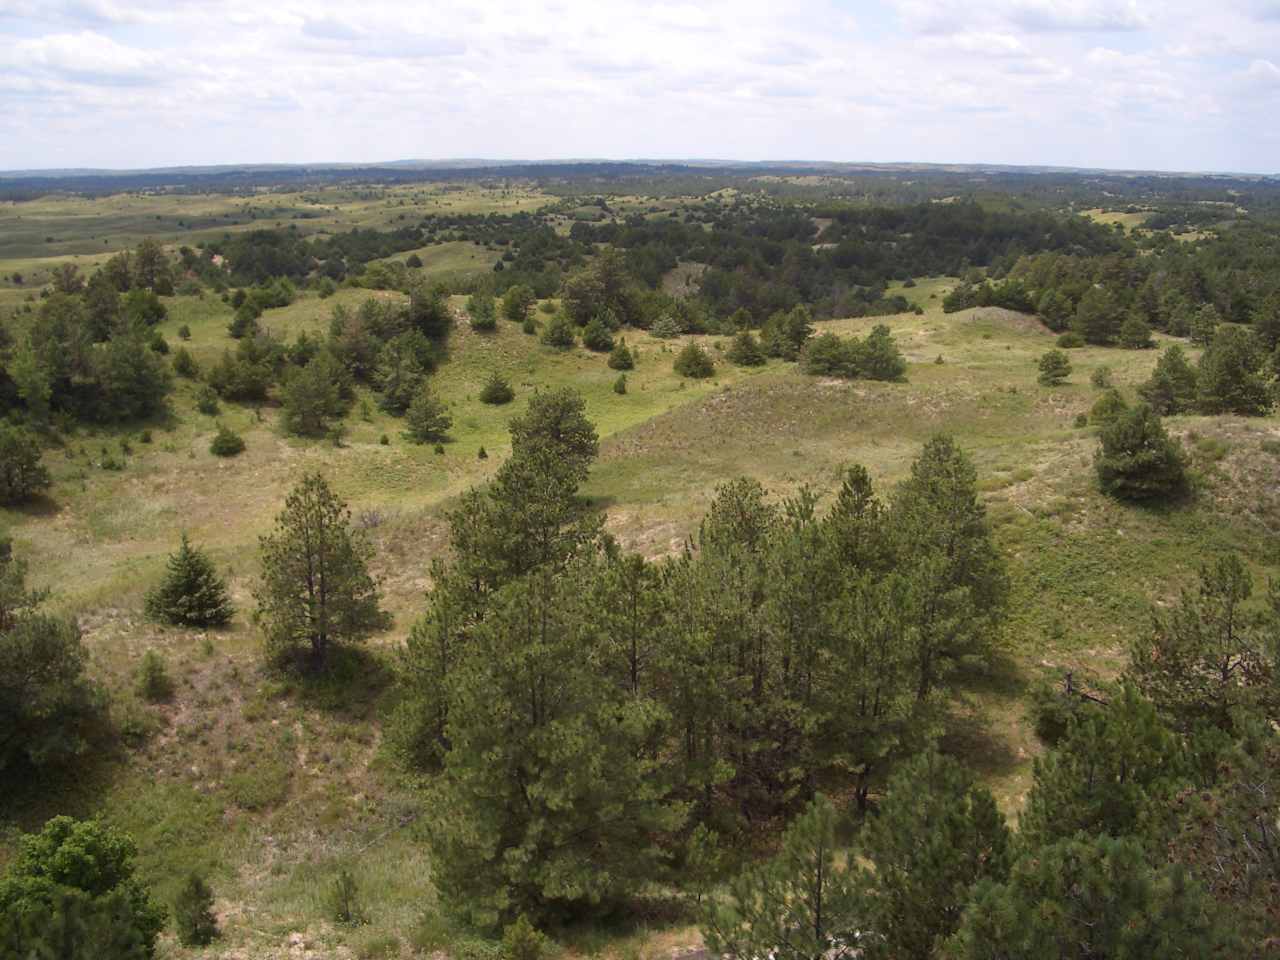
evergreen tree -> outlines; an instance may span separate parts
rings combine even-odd
[[[866,927],[870,932],[863,955],[871,960],[927,960],[938,955],[942,942],[957,930],[974,885],[983,880],[1003,882],[1007,877],[1011,859],[1012,837],[989,791],[977,785],[973,776],[952,759],[928,750],[895,773],[881,805],[881,815],[868,821],[861,836],[860,853],[872,863],[872,869],[862,871],[859,885],[866,891]]]
[[[1135,312],[1130,312],[1119,329],[1119,341],[1121,346],[1130,349],[1146,349],[1154,346],[1149,325],[1143,317]]]
[[[1143,402],[1123,412],[1102,428],[1093,462],[1102,492],[1124,500],[1151,500],[1177,496],[1187,488],[1186,467],[1181,444],[1169,436],[1155,411]]]
[[[765,363],[766,359],[756,339],[749,330],[741,330],[735,336],[726,354],[726,358],[732,363],[738,366],[759,366]]]
[[[671,799],[671,785],[653,749],[667,720],[664,711],[651,700],[627,696],[599,678],[592,667],[596,642],[592,612],[584,603],[578,572],[544,568],[503,588],[490,602],[488,614],[473,632],[461,662],[452,670],[447,727],[449,745],[431,837],[439,889],[452,910],[473,924],[490,929],[522,913],[538,922],[598,914],[659,878],[662,859],[653,837],[679,828],[684,818],[682,806]]]
[[[406,414],[406,435],[415,443],[437,443],[444,442],[452,425],[452,420],[443,402],[439,400],[428,382],[424,380],[420,385]]]
[[[5,422],[0,422],[0,504],[13,504],[29,499],[51,486],[53,480],[41,461],[42,451],[35,435],[22,427]]]
[[[501,405],[511,402],[515,395],[508,380],[496,371],[493,371],[480,392],[478,397],[482,403],[494,405]]]
[[[713,955],[740,960],[756,960],[767,957],[777,960],[836,960],[863,956],[860,934],[866,927],[866,913],[853,882],[853,871],[837,863],[836,814],[830,802],[820,794],[784,833],[779,853],[766,863],[747,870],[731,881],[724,903],[707,895],[701,905],[700,925],[704,942]]]
[[[1222,318],[1216,307],[1211,303],[1204,303],[1191,316],[1188,333],[1189,338],[1192,343],[1201,346],[1206,346],[1213,342],[1218,331],[1222,324]]]
[[[219,934],[217,921],[212,909],[214,900],[211,888],[199,874],[192,872],[175,899],[174,914],[179,942],[185,946],[202,946],[210,944]]]
[[[576,342],[573,324],[565,314],[555,314],[548,323],[541,336],[541,342],[557,349],[571,349]]]
[[[522,322],[527,319],[533,309],[536,299],[533,292],[528,286],[518,284],[509,288],[502,299],[502,311],[505,318],[513,322]]]
[[[379,361],[375,376],[375,383],[380,391],[379,406],[384,410],[396,415],[403,414],[408,408],[426,376],[435,366],[434,351],[430,341],[416,329],[395,336],[379,351]]]
[[[1161,417],[1188,412],[1197,398],[1197,373],[1187,361],[1184,351],[1177,344],[1167,347],[1158,359],[1150,379],[1138,387],[1139,396]]]
[[[1122,323],[1122,312],[1113,295],[1105,287],[1091,286],[1084,294],[1077,305],[1071,328],[1084,339],[1086,343],[1105,346],[1114,343]]]
[[[242,437],[223,424],[219,424],[216,432],[210,443],[210,454],[221,457],[230,457],[235,456],[244,451],[246,445]]]
[[[1252,329],[1264,353],[1273,354],[1280,346],[1280,292],[1274,292],[1261,301],[1254,310],[1251,317]]]
[[[282,417],[286,430],[296,435],[308,437],[324,436],[332,421],[341,418],[348,407],[342,393],[343,379],[339,373],[337,363],[327,352],[319,355],[304,367],[294,371],[284,384]]]
[[[273,533],[260,538],[263,575],[255,594],[257,602],[256,616],[263,628],[270,657],[283,660],[305,651],[313,668],[323,668],[333,645],[357,642],[385,624],[385,616],[379,608],[379,590],[366,568],[373,551],[361,534],[351,528],[350,513],[319,474],[308,474],[291,490]]]
[[[883,381],[901,381],[905,376],[907,364],[892,337],[889,329],[886,325],[880,324],[875,326],[869,335],[858,344],[856,352],[856,365],[859,375],[867,379]]]
[[[714,371],[714,363],[709,354],[698,345],[696,341],[689,341],[676,357],[673,366],[674,371],[684,377],[699,379],[710,377]]]
[[[798,359],[805,342],[813,335],[812,318],[806,306],[798,305],[786,314],[778,313],[770,316],[762,330],[761,341],[762,348],[766,355],[793,361]]]
[[[1110,423],[1127,410],[1128,406],[1120,392],[1113,387],[1104,391],[1093,404],[1090,410],[1089,421],[1092,425],[1099,426]]]
[[[1210,957],[1235,955],[1243,946],[1202,890],[1179,866],[1152,867],[1141,844],[1130,838],[1093,837],[1062,840],[1022,857],[1015,865],[1008,883],[983,883],[965,916],[961,929],[949,945],[949,955],[961,960],[1095,960],[1099,958]]]
[[[95,348],[92,365],[99,397],[98,415],[106,419],[117,420],[132,420],[160,412],[164,407],[166,397],[172,386],[172,379],[167,366],[161,357],[148,348],[141,334],[130,333],[116,336]]]
[[[619,339],[612,348],[607,363],[610,368],[621,371],[634,369],[634,358],[624,339]]]
[[[1251,331],[1241,327],[1223,326],[1202,355],[1198,368],[1196,405],[1200,412],[1211,414],[1230,413],[1253,416],[1265,415],[1273,404],[1273,397],[1262,375],[1263,357]]]
[[[593,317],[582,330],[582,342],[584,347],[595,352],[605,352],[612,351],[614,347],[614,341],[609,328],[603,323],[599,317]]]
[[[525,412],[511,421],[510,428],[513,457],[528,457],[545,448],[556,458],[569,465],[577,479],[575,487],[585,479],[588,466],[599,452],[599,440],[594,425],[586,416],[584,398],[571,388],[535,392]]]
[[[1072,368],[1068,357],[1061,350],[1053,349],[1042,355],[1036,363],[1039,371],[1038,382],[1044,386],[1056,386],[1065,382],[1070,375]]]
[[[150,618],[172,624],[201,627],[225,625],[233,617],[234,611],[226,586],[206,554],[192,545],[183,531],[177,553],[169,555],[166,575],[160,584],[147,595],[145,602],[146,613]]]

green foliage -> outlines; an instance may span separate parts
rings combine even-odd
[[[1134,313],[1129,313],[1118,331],[1119,344],[1128,349],[1146,349],[1155,345],[1151,335],[1151,327],[1143,317]]]
[[[620,395],[625,395],[627,392],[627,379],[625,374],[620,374],[613,384],[613,393]]]
[[[136,692],[140,698],[152,703],[164,702],[171,698],[173,691],[173,683],[163,658],[154,649],[147,649],[139,663],[136,681]]]
[[[514,398],[515,394],[508,380],[495,370],[490,375],[479,394],[479,398],[482,403],[493,405],[501,405],[511,402]]]
[[[1151,630],[1131,643],[1129,677],[1184,732],[1206,723],[1232,733],[1241,716],[1260,715],[1273,722],[1280,719],[1280,659],[1280,587],[1273,590],[1268,610],[1252,609],[1248,603],[1253,591],[1253,578],[1238,556],[1233,554],[1201,566],[1198,590],[1184,590],[1178,602],[1166,611],[1153,610]]]
[[[385,616],[379,608],[379,590],[366,569],[373,550],[361,534],[352,528],[349,509],[333,493],[320,474],[308,474],[294,487],[277,519],[274,532],[259,539],[263,573],[255,593],[257,621],[262,625],[270,658],[277,661],[299,657],[304,650],[313,669],[324,668],[332,645],[357,642],[385,624]]]
[[[1072,369],[1071,364],[1065,353],[1057,349],[1053,349],[1042,355],[1036,363],[1039,371],[1038,382],[1044,386],[1056,386],[1065,382],[1070,375]]]
[[[196,391],[196,407],[199,412],[206,415],[213,416],[217,415],[219,411],[218,398],[217,394],[209,385],[203,385]]]
[[[548,954],[550,945],[547,937],[535,927],[524,914],[520,914],[513,923],[507,925],[503,931],[503,946],[507,960],[544,960]]]
[[[781,960],[807,960],[861,956],[859,934],[867,920],[850,869],[837,864],[836,813],[829,800],[819,794],[804,813],[794,820],[783,835],[779,853],[766,863],[750,868],[730,882],[724,902],[709,896],[703,899],[699,918],[703,940],[713,955],[742,960],[771,957]]]
[[[435,349],[430,341],[418,330],[409,330],[396,336],[387,342],[378,353],[378,365],[373,378],[381,394],[378,405],[384,410],[397,415],[402,414],[407,410],[425,377],[436,366]]]
[[[675,372],[685,377],[698,379],[710,377],[714,372],[714,362],[708,353],[695,341],[689,341],[676,356],[673,365]]]
[[[1086,343],[1100,345],[1111,345],[1118,335],[1123,319],[1122,311],[1111,291],[1103,286],[1091,286],[1080,298],[1072,324],[1072,330],[1080,336]]]
[[[1178,345],[1171,345],[1160,355],[1150,378],[1137,388],[1139,395],[1158,415],[1165,416],[1188,412],[1196,400],[1198,376],[1195,369],[1189,364],[1183,351]]]
[[[575,343],[575,329],[571,320],[565,314],[557,314],[549,320],[541,335],[541,340],[544,344],[559,349],[571,349]]]
[[[213,909],[213,892],[205,880],[198,873],[192,872],[174,900],[174,918],[179,942],[185,946],[206,946],[220,935]]]
[[[234,457],[245,450],[245,443],[242,437],[223,424],[219,424],[216,432],[210,443],[209,449],[211,454],[221,457]]]
[[[175,374],[186,379],[196,379],[199,374],[199,368],[190,351],[184,347],[180,347],[174,352],[171,363]]]
[[[861,834],[860,851],[873,867],[862,871],[858,884],[864,892],[866,929],[875,932],[865,939],[864,957],[871,958],[936,957],[944,940],[957,930],[974,885],[981,881],[1005,881],[1012,857],[1012,837],[989,791],[977,785],[972,774],[955,761],[930,749],[900,769],[890,782],[878,817],[868,821]]]
[[[329,888],[326,900],[326,912],[329,919],[341,925],[354,927],[368,923],[368,916],[359,894],[358,885],[349,870],[341,870]]]
[[[949,946],[949,955],[962,960],[1040,960],[1047,957],[1075,960],[1169,956],[1200,957],[1226,956],[1242,947],[1201,889],[1177,866],[1152,867],[1141,844],[1129,838],[1096,837],[1060,840],[1018,860],[1007,883],[986,883],[980,888],[959,932]]]
[[[285,382],[282,393],[282,420],[286,430],[292,434],[308,437],[325,436],[333,421],[343,416],[348,406],[342,392],[343,379],[337,362],[330,354],[321,353],[305,366],[294,371]]]
[[[497,309],[493,295],[485,291],[471,294],[465,304],[472,328],[477,331],[488,332],[496,329],[497,319]]]
[[[614,342],[610,328],[603,323],[599,317],[593,317],[586,325],[582,332],[582,342],[584,347],[595,352],[605,352],[612,351],[614,347]]]
[[[661,317],[652,324],[649,331],[652,336],[659,339],[673,339],[682,335],[686,332],[683,324],[676,317],[666,315]]]
[[[812,317],[807,307],[799,305],[786,314],[776,313],[770,316],[762,329],[761,340],[762,348],[766,355],[793,361],[797,359],[806,342],[813,334]]]
[[[1191,315],[1188,332],[1189,338],[1193,344],[1204,346],[1212,343],[1222,323],[1222,317],[1213,303],[1204,303]]]
[[[1169,437],[1158,415],[1144,402],[1119,414],[1101,429],[1099,447],[1093,460],[1102,492],[1123,499],[1141,501],[1176,497],[1187,490],[1185,457],[1180,443]]]
[[[406,414],[406,436],[416,443],[437,443],[446,440],[448,432],[452,425],[452,419],[442,401],[438,398],[428,382],[424,380],[420,386]]]
[[[1085,343],[1084,339],[1077,333],[1073,331],[1068,331],[1059,335],[1055,342],[1057,347],[1061,349],[1073,349],[1083,347]]]
[[[1111,388],[1104,391],[1092,405],[1088,418],[1090,423],[1096,426],[1104,425],[1113,421],[1128,409],[1128,405],[1118,390]]]
[[[899,381],[904,378],[907,365],[891,335],[889,328],[883,324],[875,326],[865,339],[860,342],[857,354],[857,366],[860,376],[866,379],[882,381]]]
[[[735,335],[731,344],[726,353],[726,358],[735,365],[748,367],[764,365],[766,358],[756,338],[747,330],[741,330]]]
[[[634,369],[634,358],[624,339],[620,338],[611,349],[607,362],[608,367],[615,370],[624,371]]]
[[[1090,375],[1090,382],[1095,388],[1102,389],[1109,389],[1113,387],[1112,372],[1111,368],[1106,365],[1102,365],[1095,368]]]
[[[0,941],[16,956],[58,956],[78,960],[99,957],[120,960],[152,957],[165,917],[163,909],[153,902],[135,875],[136,846],[130,837],[97,821],[79,821],[62,815],[49,820],[39,833],[20,836],[17,854],[0,881]]]
[[[41,462],[42,451],[35,435],[30,431],[19,426],[0,421],[0,504],[13,504],[28,500],[51,486],[52,480],[48,471]]]
[[[25,588],[25,563],[13,557],[8,541],[0,540],[0,731],[0,770],[7,770],[19,759],[37,768],[62,763],[82,754],[87,746],[86,737],[100,710],[100,698],[84,674],[88,657],[75,621],[56,617],[39,610],[44,595]]]
[[[536,301],[533,291],[527,286],[522,284],[518,284],[509,288],[503,297],[501,308],[504,317],[512,322],[523,323],[530,315]]]
[[[229,622],[234,614],[234,609],[224,580],[218,575],[212,562],[204,552],[190,544],[187,535],[183,531],[178,551],[168,557],[166,575],[157,587],[146,596],[145,607],[147,615],[152,619],[172,624],[200,627],[221,626]]]
[[[97,383],[98,395],[97,416],[110,420],[131,420],[161,412],[172,385],[168,367],[160,356],[148,348],[142,337],[136,334],[118,335],[96,348],[91,363]]]
[[[1196,406],[1200,412],[1211,414],[1231,413],[1250,416],[1265,415],[1273,405],[1274,399],[1262,374],[1263,356],[1251,331],[1241,327],[1223,326],[1212,339],[1200,360],[1198,368]]]

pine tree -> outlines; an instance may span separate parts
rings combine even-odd
[[[493,405],[501,405],[511,402],[514,398],[515,394],[508,380],[496,371],[493,371],[478,395],[482,403]]]
[[[1158,359],[1151,377],[1137,388],[1139,395],[1159,415],[1166,416],[1184,413],[1190,410],[1196,398],[1197,388],[1197,373],[1188,362],[1182,348],[1175,344],[1166,348]]]
[[[892,382],[902,380],[906,374],[907,364],[891,335],[889,328],[885,325],[878,323],[867,337],[858,343],[856,351],[856,367],[859,375],[867,379]]]
[[[448,430],[452,427],[452,420],[443,402],[439,400],[428,382],[424,380],[419,387],[406,414],[406,428],[405,435],[415,443],[439,443],[447,439]]]
[[[767,863],[749,869],[730,882],[724,902],[708,896],[702,900],[700,923],[703,939],[713,956],[750,960],[769,957],[778,960],[835,960],[863,955],[858,937],[867,920],[852,880],[852,871],[837,864],[836,814],[831,802],[820,794],[784,833],[779,853]]]
[[[202,946],[210,943],[219,936],[217,921],[212,909],[214,900],[211,888],[199,874],[192,872],[176,897],[174,905],[174,916],[179,942],[185,946]]]
[[[611,369],[622,371],[631,370],[634,366],[634,358],[624,339],[619,339],[610,352],[607,364]]]
[[[1223,327],[1212,340],[1202,356],[1198,367],[1196,407],[1203,413],[1214,414],[1228,413],[1251,416],[1265,415],[1273,404],[1273,397],[1262,375],[1263,356],[1251,331],[1237,327]]]
[[[732,363],[738,366],[759,366],[765,364],[766,358],[758,342],[752,333],[747,330],[741,330],[735,336],[726,354],[726,358]]]
[[[152,619],[177,625],[204,627],[226,625],[235,613],[225,583],[206,554],[191,545],[185,532],[182,532],[179,550],[168,558],[167,571],[163,580],[145,599],[146,615]]]
[[[312,668],[323,668],[334,644],[358,642],[385,624],[385,615],[379,608],[379,589],[366,568],[373,549],[359,532],[352,529],[349,511],[319,474],[306,475],[288,495],[283,512],[277,516],[275,532],[260,539],[263,574],[255,594],[258,620],[263,626],[269,656],[280,661],[306,651]]]
[[[1075,316],[1072,322],[1072,329],[1082,337],[1086,343],[1105,346],[1114,342],[1119,331],[1122,321],[1121,311],[1112,294],[1105,287],[1091,286],[1084,294],[1077,305]]]
[[[593,317],[582,330],[582,342],[584,347],[595,352],[605,352],[612,351],[614,347],[614,341],[609,328],[603,323],[599,317]]]
[[[41,462],[41,449],[36,437],[29,431],[12,424],[0,422],[0,504],[12,504],[30,498],[50,486],[52,481],[48,471]]]
[[[860,852],[873,866],[861,874],[860,885],[867,893],[866,927],[874,932],[863,955],[870,960],[927,960],[938,955],[942,942],[958,928],[973,886],[982,880],[1005,881],[1012,858],[1012,836],[990,792],[976,783],[974,776],[956,761],[929,749],[894,774],[881,805],[881,815],[867,822],[860,839]]]
[[[710,377],[714,371],[714,363],[710,355],[698,345],[696,341],[689,341],[676,357],[673,366],[674,371],[684,377],[699,379]]]
[[[1130,312],[1121,326],[1119,332],[1119,341],[1122,346],[1129,349],[1146,349],[1154,346],[1151,334],[1151,328],[1145,319],[1136,312]]]
[[[1068,357],[1060,349],[1049,350],[1038,359],[1037,366],[1039,371],[1038,382],[1044,386],[1056,386],[1065,382],[1070,375],[1072,368]]]
[[[1158,415],[1147,404],[1143,403],[1119,414],[1101,430],[1099,447],[1093,460],[1103,493],[1130,500],[1150,500],[1176,496],[1184,492],[1187,484],[1184,458],[1180,444],[1168,435]]]

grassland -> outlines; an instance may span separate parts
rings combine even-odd
[[[1013,578],[1014,599],[999,668],[973,680],[946,742],[978,765],[1007,811],[1017,814],[1038,746],[1024,715],[1026,685],[1055,666],[1112,674],[1122,665],[1126,640],[1215,553],[1241,549],[1259,573],[1276,570],[1280,496],[1274,488],[1280,420],[1188,417],[1169,421],[1194,455],[1199,489],[1189,503],[1158,511],[1125,506],[1101,497],[1091,474],[1094,430],[1074,425],[1098,395],[1090,374],[1103,365],[1129,397],[1154,365],[1156,351],[1072,350],[1072,377],[1060,388],[1037,385],[1035,361],[1054,338],[1035,318],[990,308],[944,315],[939,303],[955,280],[939,277],[896,292],[924,308],[923,315],[826,321],[818,327],[850,336],[887,322],[911,364],[904,384],[817,380],[780,361],[747,371],[718,359],[716,376],[700,383],[681,379],[670,368],[680,342],[627,333],[639,360],[621,396],[601,354],[550,349],[505,320],[493,334],[477,334],[460,322],[435,383],[455,419],[445,454],[404,441],[400,422],[358,398],[341,447],[285,437],[274,405],[256,411],[227,404],[215,418],[194,411],[192,383],[179,380],[170,418],[124,430],[80,430],[45,456],[56,480],[47,504],[0,514],[0,523],[58,607],[81,617],[94,674],[115,696],[117,718],[132,740],[118,754],[97,759],[60,788],[10,797],[3,815],[10,829],[33,826],[52,811],[101,812],[136,835],[145,876],[166,899],[191,866],[210,870],[225,936],[207,957],[407,957],[442,943],[420,825],[430,812],[381,751],[381,725],[394,653],[421,608],[431,559],[446,547],[442,511],[459,492],[489,476],[509,451],[506,427],[536,387],[570,385],[582,392],[604,443],[586,491],[624,544],[654,558],[678,550],[724,479],[749,474],[777,493],[804,483],[829,496],[846,464],[864,463],[884,490],[905,474],[924,440],[939,430],[954,433],[975,461],[988,510]],[[256,569],[256,546],[294,480],[313,468],[323,470],[373,538],[394,626],[344,667],[349,685],[292,686],[260,671],[257,633],[247,616]],[[230,629],[205,634],[161,628],[142,620],[141,601],[183,528],[212,552],[242,612]],[[230,307],[208,296],[170,298],[162,332],[175,345],[180,324],[192,328],[191,352],[208,365],[229,345]],[[572,945],[576,953],[657,957],[696,940],[693,930],[662,926],[582,937]],[[332,306],[387,294],[345,289],[325,301],[310,294],[262,318],[280,336],[324,332]],[[337,929],[322,917],[318,899],[338,869],[351,868],[374,910],[366,928]],[[152,707],[132,699],[132,671],[148,647],[163,652],[178,683],[172,702]],[[229,462],[209,455],[208,443],[218,421],[243,433],[248,450]],[[479,403],[478,388],[495,369],[512,380],[518,399],[504,408]],[[424,249],[427,273],[463,268],[483,250]],[[435,204],[532,201],[420,190]],[[388,208],[352,199],[343,216],[387,223]],[[125,470],[102,470],[103,453],[122,454]],[[161,956],[189,956],[166,935]],[[701,337],[717,359],[726,341]],[[284,204],[275,194],[252,202]]]

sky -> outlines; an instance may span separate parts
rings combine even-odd
[[[0,0],[0,169],[88,167],[120,168],[237,163],[375,162],[411,158],[687,158],[1036,164],[1134,169],[1280,173],[1280,0],[699,0],[412,0]]]

